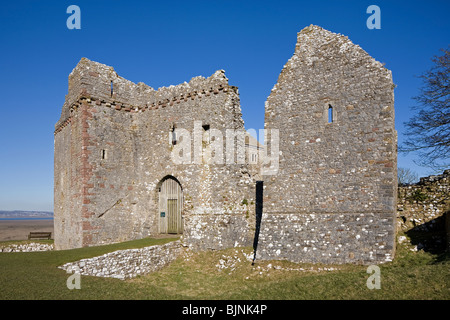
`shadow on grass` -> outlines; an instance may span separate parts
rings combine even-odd
[[[437,255],[441,255],[445,256],[446,249],[446,238],[447,236],[445,228],[445,215],[416,226],[404,233],[411,239],[412,244],[417,246],[417,249]]]

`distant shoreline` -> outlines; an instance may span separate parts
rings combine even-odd
[[[54,220],[50,217],[25,217],[4,217],[0,218],[0,242],[5,241],[27,240],[30,232],[52,232],[52,238],[54,231]]]
[[[28,220],[32,221],[43,220],[53,220],[54,216],[53,212],[49,211],[35,211],[13,210],[0,210],[0,221],[24,221]]]

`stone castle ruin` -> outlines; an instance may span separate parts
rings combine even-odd
[[[55,188],[54,201],[55,245],[59,250],[124,241],[162,234],[181,234],[182,243],[194,250],[220,249],[239,246],[252,246],[256,227],[259,233],[257,258],[329,263],[377,263],[393,259],[395,248],[397,179],[396,175],[397,141],[394,123],[394,88],[391,72],[346,37],[315,26],[310,26],[299,32],[294,54],[284,67],[267,101],[265,109],[265,145],[262,149],[245,134],[238,89],[230,84],[223,71],[217,71],[208,78],[197,77],[185,83],[156,90],[142,83],[135,84],[119,76],[111,67],[83,58],[69,76],[69,88],[60,118],[55,127]],[[263,211],[261,224],[256,226],[256,181],[263,181],[260,207]],[[250,152],[250,144],[260,151]]]

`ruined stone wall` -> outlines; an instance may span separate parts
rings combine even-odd
[[[69,90],[60,121],[56,124],[55,138],[55,182],[67,166],[70,170],[82,166],[82,173],[75,173],[75,179],[79,179],[80,201],[76,204],[74,196],[65,201],[56,200],[56,194],[73,192],[75,188],[55,183],[55,222],[67,217],[77,222],[78,229],[55,223],[55,242],[59,248],[65,248],[101,244],[141,238],[159,233],[158,224],[158,193],[162,179],[168,176],[174,177],[181,184],[184,200],[182,217],[184,222],[183,238],[185,243],[195,249],[218,248],[250,244],[252,235],[252,181],[245,164],[227,162],[225,151],[226,130],[244,130],[237,88],[230,86],[223,71],[218,71],[208,78],[196,77],[188,83],[155,90],[141,83],[135,84],[118,76],[112,68],[83,58],[69,77]],[[171,132],[175,126],[177,132],[184,130],[190,134],[190,148],[182,150],[186,155],[190,150],[190,161],[178,164],[171,157],[176,146],[170,142]],[[201,155],[208,149],[217,160],[218,150],[212,147],[219,137],[212,137],[218,133],[223,137],[223,161],[216,163]],[[212,142],[202,141],[205,134],[202,126],[208,124]],[[68,160],[66,152],[69,148],[82,151]],[[73,135],[75,118],[81,129],[80,135]],[[70,236],[77,238],[81,234],[83,238],[75,243],[69,241]],[[73,206],[82,210],[70,210]]]
[[[276,175],[264,176],[264,206],[258,254],[262,259],[286,259],[294,261],[311,262],[344,263],[348,262],[375,263],[392,259],[394,252],[396,188],[396,132],[394,128],[394,99],[391,72],[344,36],[333,33],[316,26],[309,26],[299,33],[294,54],[284,67],[267,101],[265,115],[265,129],[279,129],[279,169]],[[269,143],[269,151],[273,146]]]
[[[83,244],[83,217],[86,213],[87,196],[89,192],[89,187],[88,182],[90,174],[90,167],[87,161],[88,153],[87,146],[89,142],[87,138],[87,129],[86,122],[89,115],[85,102],[79,104],[79,111],[69,117],[64,119],[58,127],[58,133],[55,137],[54,182],[54,229],[55,247],[58,249],[64,248],[79,247]]]
[[[81,222],[81,215],[82,199],[81,195],[82,189],[82,182],[76,177],[80,174],[81,166],[81,141],[80,122],[78,117],[73,120],[55,136],[55,150],[58,150],[60,156],[55,156],[54,165],[54,213],[54,235],[56,248],[77,247],[81,246],[82,241]]]
[[[229,131],[242,130],[241,138],[232,138],[233,143],[243,143],[245,136],[237,88],[229,85],[223,71],[218,71],[208,78],[197,77],[186,83],[156,90],[142,83],[135,84],[117,75],[113,68],[83,58],[69,77],[69,91],[55,130],[55,244],[58,249],[101,244],[141,238],[159,233],[159,189],[165,177],[173,177],[181,185],[183,197],[183,244],[196,250],[213,249],[251,245],[255,227],[255,180],[262,177],[254,174],[255,168],[247,165],[233,148],[231,162],[227,147]],[[285,66],[266,103],[265,128],[279,132],[279,152],[271,159],[278,170],[264,176],[264,207],[258,251],[258,258],[313,262],[340,263],[348,262],[375,263],[392,259],[394,252],[396,187],[396,132],[394,126],[394,99],[391,73],[346,37],[332,33],[316,26],[310,26],[299,33],[294,55]],[[272,154],[275,147],[269,138],[266,153]],[[175,145],[172,141],[173,131],[181,136]]]
[[[188,83],[176,87],[160,89],[162,105],[144,113],[141,119],[144,140],[142,145],[152,147],[143,149],[145,161],[154,165],[141,168],[146,177],[145,189],[154,190],[161,179],[169,175],[177,178],[183,188],[184,204],[184,227],[183,240],[198,249],[231,247],[236,243],[241,245],[248,244],[251,237],[248,231],[248,223],[251,219],[249,205],[242,205],[243,201],[250,197],[251,179],[245,165],[237,164],[228,164],[223,151],[221,163],[209,162],[201,156],[197,158],[199,152],[204,154],[211,145],[202,141],[204,132],[202,126],[209,125],[211,130],[221,131],[223,150],[225,150],[226,129],[244,129],[241,114],[237,89],[229,86],[223,71],[218,71],[208,79],[194,78]],[[174,125],[178,134],[182,129],[187,130],[191,138],[190,147],[191,155],[188,159],[188,163],[176,164],[171,157],[171,152],[177,147],[170,144],[168,139],[170,131]],[[156,209],[158,194],[151,192],[154,198],[150,201]]]
[[[450,170],[446,170],[441,174],[421,178],[419,182],[414,184],[409,185],[399,186],[398,191],[397,218],[398,231],[404,232],[410,236],[413,242],[417,244],[418,249],[422,249],[439,252],[445,249],[445,247],[450,248],[450,230],[449,226],[450,196]]]
[[[126,93],[125,87],[129,82],[119,77],[112,68],[93,62],[83,58],[69,76],[69,89],[60,119],[55,126],[55,243],[56,249],[64,249],[127,240],[135,236],[129,229],[133,227],[128,218],[130,214],[120,216],[120,211],[116,207],[124,207],[121,199],[125,197],[133,178],[133,170],[129,160],[130,154],[123,152],[101,154],[103,149],[108,151],[115,142],[129,148],[130,138],[128,123],[129,113],[114,113],[104,107],[117,99],[117,106],[129,107],[120,103],[130,97],[118,94],[119,89]],[[110,214],[113,219],[104,220],[103,215],[109,211],[115,211]],[[111,81],[115,82],[115,92],[111,90]],[[64,176],[62,181],[58,176]],[[136,103],[135,99],[130,102]]]
[[[137,249],[131,249],[119,250],[96,257],[84,259],[74,262],[70,262],[58,267],[69,273],[77,273],[81,275],[85,275],[101,277],[109,277],[123,280],[157,271],[169,264],[182,254],[182,247],[179,241],[175,241],[160,245],[155,245]]]

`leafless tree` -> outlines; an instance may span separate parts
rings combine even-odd
[[[397,171],[398,181],[398,185],[401,186],[411,184],[416,182],[419,180],[418,176],[419,175],[411,170],[412,169],[407,168],[403,168],[399,167]]]
[[[441,49],[444,55],[432,57],[434,64],[431,69],[419,77],[423,80],[423,85],[418,96],[414,97],[418,104],[412,108],[417,111],[405,125],[407,130],[405,134],[407,139],[399,149],[401,153],[417,152],[418,157],[417,164],[437,170],[442,170],[450,167],[450,81],[449,77],[450,63],[449,49]]]

